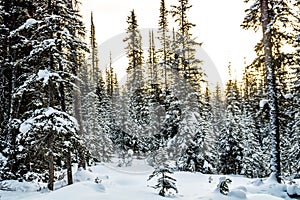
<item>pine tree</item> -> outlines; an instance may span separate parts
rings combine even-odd
[[[278,80],[276,80],[276,76],[280,74],[281,66],[295,64],[295,55],[284,51],[282,47],[293,43],[293,38],[294,34],[292,29],[286,27],[293,27],[293,11],[290,7],[289,2],[284,0],[279,1],[267,0],[262,0],[260,1],[255,1],[251,8],[245,11],[247,14],[244,20],[243,27],[248,28],[252,27],[256,30],[261,27],[263,34],[263,38],[256,47],[260,54],[259,61],[265,65],[266,86],[268,94],[268,102],[270,119],[269,124],[270,124],[271,152],[271,171],[280,183],[281,170],[280,147],[280,136],[281,132],[279,122],[280,114],[278,98],[278,92],[276,87],[278,86]]]
[[[293,107],[288,110],[288,116],[289,114],[292,118],[292,119],[289,125],[288,123],[288,127],[291,127],[290,130],[291,131],[288,138],[290,142],[291,148],[289,148],[288,153],[289,156],[288,159],[290,161],[289,165],[289,169],[290,175],[295,176],[299,175],[300,173],[299,162],[300,164],[300,146],[299,148],[300,140],[300,87],[300,70],[299,65],[292,67],[293,72],[292,73],[292,83],[290,97],[292,98],[292,102],[291,107]],[[300,35],[297,35],[296,39],[296,43],[297,47],[299,47],[300,41]],[[299,8],[299,2],[295,2],[295,6],[298,6],[295,8]],[[299,51],[298,53],[298,60],[299,58]]]
[[[127,52],[127,56],[129,60],[127,71],[130,76],[129,77],[130,80],[128,81],[130,88],[134,88],[132,90],[136,89],[141,89],[144,85],[143,81],[142,72],[143,56],[142,45],[141,41],[142,41],[141,35],[139,29],[138,31],[138,26],[136,16],[134,11],[133,9],[127,19],[128,27],[126,31],[127,35],[127,36],[123,41],[127,43],[126,52]]]
[[[268,165],[265,161],[266,155],[265,157],[265,152],[263,151],[263,147],[259,140],[259,130],[256,128],[255,123],[255,117],[253,112],[248,102],[244,100],[243,105],[241,119],[240,124],[241,122],[241,129],[243,137],[243,160],[242,164],[243,168],[241,172],[241,174],[243,174],[250,178],[261,177],[265,177],[267,174],[267,170]]]
[[[91,13],[91,17],[90,38],[90,51],[91,49],[90,59],[91,65],[89,70],[90,70],[91,77],[90,77],[92,82],[95,84],[96,84],[98,80],[97,80],[99,75],[98,74],[99,61],[98,60],[98,47],[95,34],[96,34],[94,22],[93,15],[93,13]]]
[[[45,177],[49,176],[49,180],[43,180],[49,182],[48,188],[53,190],[54,174],[54,166],[67,168],[68,184],[72,184],[72,174],[70,173],[71,157],[76,151],[83,148],[77,134],[77,121],[71,117],[71,110],[73,107],[73,97],[70,96],[74,90],[73,80],[77,78],[73,67],[80,63],[76,61],[75,57],[80,57],[85,47],[78,35],[83,32],[79,25],[80,21],[76,11],[71,8],[69,1],[51,2],[46,1],[32,2],[20,3],[20,13],[25,13],[14,19],[16,27],[11,29],[10,40],[15,42],[19,47],[14,50],[17,57],[13,57],[11,70],[10,115],[7,130],[9,140],[7,168],[12,169],[9,173],[15,178],[26,179],[25,175],[29,173],[37,173]],[[40,143],[44,145],[39,149],[29,145],[33,138],[43,139]],[[44,127],[42,126],[47,120],[52,123]],[[11,7],[17,6],[12,1]],[[61,164],[63,159],[67,165]],[[71,51],[76,47],[78,51]],[[27,129],[20,128],[27,125]],[[76,27],[75,33],[72,26]],[[38,124],[31,124],[35,122]]]
[[[164,197],[168,194],[165,194],[171,189],[178,193],[177,187],[176,187],[175,183],[176,179],[173,178],[168,175],[174,173],[167,167],[169,166],[163,166],[163,165],[161,166],[156,168],[153,173],[149,176],[148,181],[152,179],[152,178],[156,176],[160,176],[162,177],[158,178],[157,183],[155,186],[151,186],[155,189],[160,189],[159,194],[159,195]]]
[[[218,149],[218,142],[220,141],[221,131],[223,130],[224,124],[224,115],[225,111],[224,104],[222,97],[222,93],[220,85],[218,83],[212,96],[211,104],[212,108],[212,120],[211,118],[212,127],[215,137],[216,137],[215,146],[214,152],[212,152],[214,158],[215,157],[216,158],[213,164],[215,165],[213,166],[218,166],[219,162]]]
[[[264,177],[268,175],[268,164],[265,160],[269,160],[268,153],[266,155],[265,146],[268,146],[266,140],[268,133],[267,126],[265,122],[267,117],[264,118],[264,108],[259,106],[261,99],[265,99],[259,92],[259,81],[260,83],[259,77],[261,77],[260,73],[254,69],[252,65],[247,66],[246,61],[245,62],[243,77],[243,84],[242,113],[241,120],[243,139],[243,146],[244,150],[243,153],[244,157],[243,162],[243,168],[241,173],[249,177]]]
[[[106,69],[106,86],[107,94],[110,98],[114,98],[115,94],[116,95],[118,86],[116,74],[115,75],[114,69],[112,65],[112,58],[110,53],[110,63],[109,68]]]
[[[219,160],[220,164],[218,171],[224,174],[240,174],[242,169],[243,151],[242,141],[243,137],[240,124],[241,116],[241,105],[239,92],[237,82],[230,79],[227,83],[226,88],[226,101],[225,99],[226,107],[225,113],[224,126],[222,130],[221,129],[221,134],[219,138]],[[229,66],[229,72],[230,70],[230,64]]]
[[[179,71],[181,75],[188,84],[190,84],[193,89],[198,92],[200,89],[200,84],[203,80],[203,74],[202,69],[200,65],[201,61],[195,57],[196,46],[201,46],[201,43],[197,43],[190,33],[191,28],[196,25],[188,21],[187,12],[192,6],[190,5],[188,0],[178,0],[179,5],[172,7],[171,13],[178,25],[179,30],[176,34],[176,39],[173,44],[175,48],[175,56],[179,61],[177,70]]]
[[[1,13],[2,14],[0,18],[1,22],[1,48],[0,52],[1,74],[1,114],[0,119],[1,137],[2,141],[1,148],[6,153],[3,152],[8,159],[7,165],[9,165],[8,169],[10,169],[9,176],[12,178],[16,178],[15,176],[18,170],[19,162],[17,158],[16,139],[18,132],[19,120],[20,116],[18,111],[20,108],[18,100],[13,95],[16,88],[21,85],[25,77],[21,80],[22,71],[28,72],[30,66],[21,64],[20,60],[22,63],[24,56],[30,53],[33,46],[29,44],[31,40],[30,35],[30,31],[25,30],[31,27],[30,23],[26,24],[27,20],[33,23],[36,21],[28,19],[32,16],[35,6],[30,2],[18,2],[0,1]],[[23,29],[23,33],[19,34],[21,29]],[[29,98],[27,102],[31,102]]]
[[[163,72],[162,70],[163,83],[165,90],[165,94],[168,90],[168,85],[170,81],[170,76],[168,76],[168,71],[171,66],[171,54],[172,56],[171,47],[171,42],[168,27],[168,22],[167,18],[169,13],[167,9],[165,4],[165,0],[161,0],[160,5],[160,13],[158,25],[159,25],[158,32],[158,38],[160,42],[161,46],[161,47],[158,51],[160,54],[160,65],[162,66]]]
[[[126,156],[128,151],[131,150],[136,150],[138,151],[140,149],[133,149],[137,147],[136,145],[138,141],[137,140],[133,141],[135,139],[133,138],[138,139],[137,137],[139,133],[140,129],[139,128],[132,117],[131,118],[130,107],[130,98],[128,94],[124,88],[123,91],[120,95],[116,100],[116,105],[115,109],[116,111],[115,126],[115,130],[113,131],[112,140],[117,154],[120,159],[120,163],[121,165],[126,164]]]
[[[112,122],[113,124],[112,117],[112,103],[111,99],[105,91],[103,93],[99,91],[96,93],[98,94],[97,117],[96,115],[98,129],[95,133],[95,138],[97,138],[98,142],[93,141],[93,142],[96,147],[96,148],[94,152],[95,153],[99,155],[97,157],[99,161],[106,162],[111,162],[112,155],[113,151],[113,147],[112,142],[110,138],[112,134]],[[102,90],[105,90],[104,84],[101,88]]]

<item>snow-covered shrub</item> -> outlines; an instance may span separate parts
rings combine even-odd
[[[173,173],[168,167],[164,167],[162,166],[157,168],[156,168],[154,172],[149,176],[148,181],[154,177],[156,176],[160,176],[159,177],[155,186],[151,186],[155,189],[160,189],[159,191],[159,195],[162,196],[166,196],[166,192],[172,189],[173,190],[177,193],[178,193],[178,191],[176,185],[175,186],[176,179],[173,178],[168,175],[169,174],[173,174]],[[172,194],[171,192],[170,194]]]
[[[287,192],[289,196],[289,197],[294,198],[299,198],[300,196],[300,187],[298,185],[292,184],[294,185],[288,185],[287,188]]]
[[[132,149],[129,149],[125,155],[124,153],[122,157],[121,155],[121,159],[118,162],[117,166],[120,167],[124,166],[127,167],[132,165],[133,157],[133,153],[134,153]]]
[[[218,187],[217,185],[217,189],[221,194],[226,195],[229,193],[229,190],[228,183],[229,185],[232,181],[229,179],[225,177],[220,177]]]

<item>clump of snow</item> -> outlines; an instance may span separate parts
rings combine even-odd
[[[38,75],[39,79],[44,79],[43,82],[44,84],[48,82],[50,76],[50,72],[47,70],[39,70]]]
[[[292,99],[293,98],[293,94],[289,93],[290,94],[286,94],[285,97],[284,95],[285,99]]]
[[[32,119],[28,119],[26,123],[22,123],[20,126],[19,131],[24,134],[30,130],[32,125],[30,124],[32,124],[34,120],[31,118]]]
[[[82,168],[79,168],[76,173],[75,173],[73,177],[75,182],[89,181],[93,181],[95,180],[97,176],[93,173],[87,170],[83,170]]]
[[[46,69],[44,70],[39,70],[37,74],[38,76],[37,80],[41,80],[42,81],[44,85],[48,83],[50,78],[53,77],[58,78],[56,79],[60,79],[62,78],[58,75],[60,74],[50,72],[50,71]]]
[[[25,23],[15,30],[10,33],[10,37],[11,36],[17,33],[18,32],[23,31],[21,30],[27,29],[37,23],[38,23],[38,21],[34,19],[30,18],[31,19],[27,19]]]
[[[4,154],[0,153],[0,165],[6,165],[8,159],[4,156],[2,155]]]
[[[300,187],[297,185],[288,185],[287,188],[287,193],[291,196],[297,195],[296,196],[300,197]]]
[[[267,103],[268,105],[268,100],[266,99],[262,99],[259,104],[260,108],[264,108]]]
[[[31,18],[32,19],[27,19],[27,20],[24,25],[25,28],[27,28],[32,25],[38,22],[36,20]]]

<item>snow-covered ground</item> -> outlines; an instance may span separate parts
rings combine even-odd
[[[42,189],[47,186],[36,183],[22,183],[15,181],[6,181],[6,184],[2,184],[15,191],[6,191],[0,190],[0,200],[100,200],[158,200],[167,199],[190,200],[236,200],[240,199],[255,200],[271,200],[290,199],[285,192],[288,190],[294,190],[300,194],[300,190],[294,186],[278,184],[271,179],[250,179],[239,176],[225,176],[233,181],[229,186],[230,191],[227,196],[220,194],[216,189],[219,182],[220,175],[205,175],[200,173],[176,172],[170,176],[177,180],[176,184],[179,193],[171,195],[166,198],[159,196],[157,191],[150,186],[155,184],[157,180],[146,181],[154,169],[149,166],[142,160],[134,160],[132,167],[117,167],[117,163],[101,164],[91,167],[85,171],[83,170],[75,172],[74,177],[75,184],[63,187],[65,181],[56,182],[56,191],[50,192],[46,189]],[[95,179],[99,179],[98,183],[95,182]]]

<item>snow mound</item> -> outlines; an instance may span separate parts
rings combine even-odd
[[[105,193],[105,188],[102,184],[98,184],[93,182],[79,182],[81,183],[76,183],[71,185],[49,193],[45,194],[42,199],[49,200],[55,200],[78,199],[99,199],[99,194],[101,194]],[[39,197],[35,199],[29,199],[32,200],[41,200],[41,198]]]
[[[35,192],[41,189],[41,184],[36,182],[29,182],[23,181],[25,182],[20,182],[16,180],[6,180],[8,181],[4,181],[0,182],[0,190],[8,191],[25,192]]]
[[[259,186],[263,184],[263,183],[262,179],[257,179],[254,181],[250,183],[253,184],[255,186]]]
[[[273,196],[275,199],[275,197],[283,199],[290,199],[287,192],[287,185],[278,183],[274,174],[271,174],[267,179],[261,180],[263,179],[258,179],[252,182],[252,187],[250,184],[248,187],[248,191],[253,194],[267,194]]]
[[[97,176],[93,173],[87,170],[83,170],[82,168],[79,168],[76,173],[75,173],[73,177],[74,177],[74,182],[90,181],[94,181],[95,180]]]
[[[288,185],[287,187],[287,191],[288,195],[292,196],[296,196],[300,197],[300,187],[297,185]]]
[[[247,197],[246,198],[246,193],[244,191],[237,189],[233,189],[235,190],[229,191],[228,196],[233,197],[240,199],[246,199]]]

